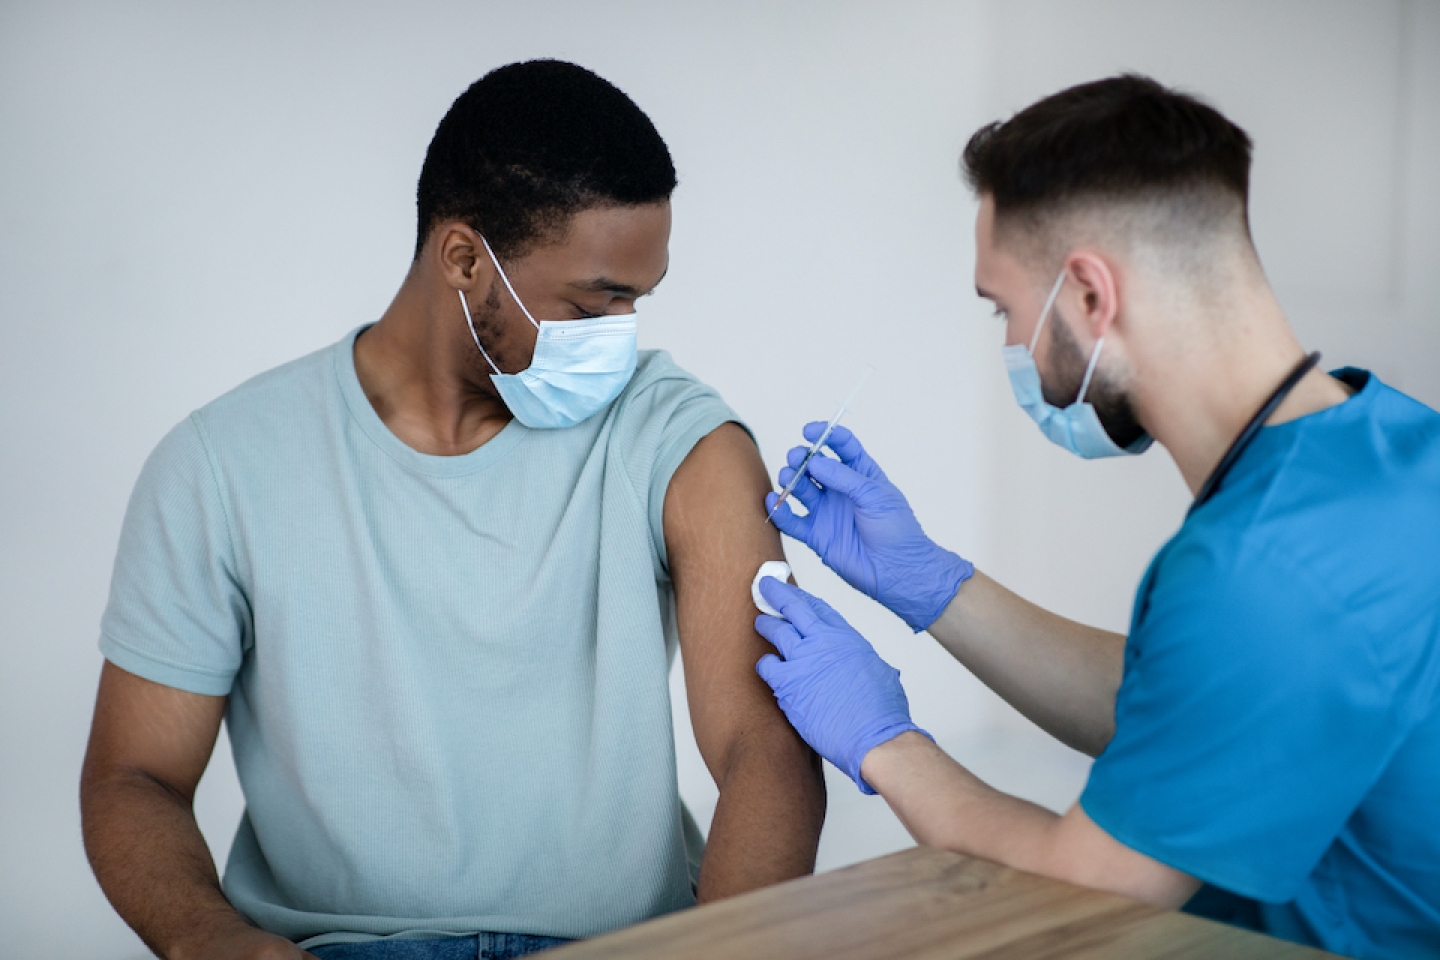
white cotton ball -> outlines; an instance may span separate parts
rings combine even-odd
[[[773,577],[783,582],[787,581],[791,574],[791,567],[784,561],[767,561],[761,565],[752,583],[751,591],[753,600],[756,607],[765,614],[783,619],[783,615],[766,601],[760,591],[760,581],[766,577]]]

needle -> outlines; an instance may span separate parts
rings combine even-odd
[[[771,520],[779,506],[787,500],[804,475],[809,464],[826,442],[848,407],[874,370],[873,365],[867,364],[851,391],[819,437],[812,445],[790,481],[783,489],[767,516],[767,521]]]

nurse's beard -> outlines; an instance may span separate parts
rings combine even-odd
[[[1047,403],[1062,409],[1077,400],[1089,358],[1080,348],[1068,325],[1060,315],[1058,306],[1052,309],[1049,338],[1050,372],[1041,378],[1042,395]],[[1146,432],[1136,416],[1128,394],[1111,382],[1101,370],[1097,369],[1092,379],[1085,399],[1092,404],[1107,435],[1118,447],[1125,448],[1139,440]]]

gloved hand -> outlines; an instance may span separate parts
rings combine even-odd
[[[757,662],[757,673],[773,688],[779,705],[795,729],[814,750],[853,779],[864,794],[875,793],[860,775],[861,763],[870,749],[910,730],[930,736],[911,721],[907,699],[899,681],[899,672],[883,661],[867,641],[824,601],[771,576],[760,581],[760,590],[765,599],[784,614],[785,620],[762,614],[756,618],[756,630],[778,649],[783,658],[768,653]]]
[[[925,535],[903,494],[892,484],[849,429],[837,426],[826,443],[840,460],[817,454],[793,494],[809,511],[803,518],[791,512],[788,502],[775,511],[772,522],[783,533],[805,543],[846,582],[896,613],[917,633],[929,627],[940,616],[963,582],[974,574],[973,564],[938,546]],[[778,476],[782,487],[794,476],[809,447],[796,447],[789,451],[789,464]],[[812,444],[826,426],[822,421],[806,424],[803,434]],[[767,512],[773,508],[778,495],[771,492],[766,499]]]

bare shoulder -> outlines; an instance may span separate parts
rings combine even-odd
[[[679,478],[693,484],[701,476],[719,471],[729,476],[758,476],[765,483],[764,467],[756,444],[748,432],[736,422],[731,421],[722,424],[697,442],[675,473],[672,484]]]
[[[698,534],[751,541],[757,544],[773,544],[777,552],[779,545],[778,532],[764,519],[764,496],[771,488],[758,449],[749,433],[736,423],[726,422],[698,441],[672,476],[664,503],[664,522],[667,547],[673,547],[688,536]]]

